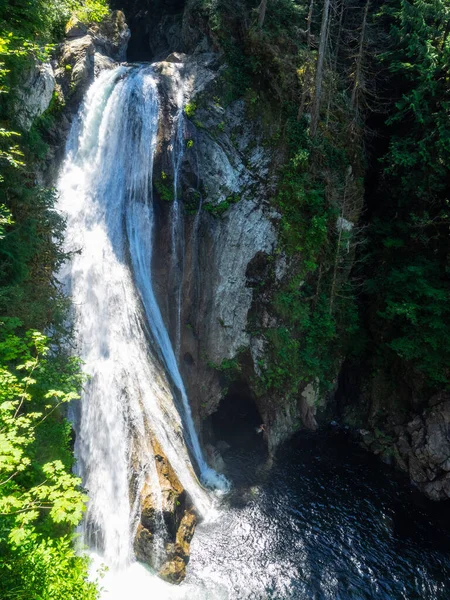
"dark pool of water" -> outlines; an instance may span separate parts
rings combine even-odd
[[[265,472],[258,445],[229,450],[226,457],[230,477],[234,482],[233,492],[221,502],[220,516],[215,522],[200,525],[194,538],[186,585],[193,586],[202,598],[234,600],[336,599],[343,600],[395,599],[450,600],[450,526],[447,516],[450,506],[426,502],[420,494],[412,489],[404,478],[352,444],[341,434],[318,433],[300,435],[280,452],[272,469]]]

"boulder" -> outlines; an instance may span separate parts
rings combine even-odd
[[[184,557],[187,563],[188,562],[190,549],[190,544],[194,534],[198,519],[197,516],[193,510],[188,510],[185,514],[178,529],[176,538],[177,546],[177,554]]]
[[[50,63],[41,63],[36,61],[26,72],[15,93],[16,97],[15,110],[17,121],[21,128],[26,131],[30,130],[34,120],[42,115],[48,108],[52,100],[56,84],[53,69]]]
[[[186,575],[186,564],[184,560],[180,557],[176,556],[172,560],[165,562],[163,566],[158,573],[161,578],[166,581],[173,584],[177,584],[181,583],[184,579]]]
[[[177,534],[175,543],[167,544],[166,547],[167,559],[159,571],[159,576],[163,579],[171,583],[179,584],[185,578],[186,572],[186,566],[189,560],[190,546],[191,541],[194,534],[197,522],[197,517],[194,510],[186,512],[180,524]]]
[[[101,70],[114,67],[117,63],[126,59],[126,54],[130,33],[122,11],[113,11],[100,22],[88,26],[73,18],[69,21],[66,31],[66,39],[59,49],[58,57],[55,64],[55,74],[59,93],[63,102],[77,108],[85,92],[96,76]]]
[[[156,551],[155,538],[153,534],[150,530],[139,523],[137,528],[134,546],[135,553],[138,559],[156,568],[155,561],[156,563]]]
[[[450,398],[448,394],[440,393],[437,400],[433,397],[429,402],[430,408],[419,415],[414,415],[404,427],[396,427],[393,450],[393,459],[398,468],[408,473],[411,481],[429,497],[434,500],[450,499]]]
[[[82,22],[74,16],[69,21],[66,27],[65,34],[67,39],[71,39],[80,37],[84,37],[88,32],[88,26]]]
[[[124,12],[117,10],[112,12],[99,23],[91,25],[89,29],[89,33],[93,38],[94,43],[98,52],[118,62],[126,61],[126,54],[128,45],[131,35],[129,28],[126,22]]]
[[[186,572],[186,565],[189,560],[190,545],[197,522],[197,516],[193,508],[192,503],[156,439],[154,439],[153,444],[156,467],[159,485],[158,490],[146,483],[141,493],[141,515],[135,538],[134,548],[136,557],[158,571],[162,578],[173,583],[179,583],[184,579]]]

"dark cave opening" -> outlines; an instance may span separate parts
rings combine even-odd
[[[141,62],[162,60],[171,52],[183,52],[182,33],[182,23],[185,4],[185,0],[111,0],[111,8],[123,10],[131,32],[131,38],[128,45],[127,60],[131,62]]]
[[[255,476],[260,465],[264,463],[268,455],[265,433],[261,428],[263,424],[262,418],[248,385],[244,383],[236,382],[230,385],[228,392],[221,401],[218,410],[211,416],[210,429],[214,444],[222,454],[227,470],[227,475],[236,483],[249,483]]]

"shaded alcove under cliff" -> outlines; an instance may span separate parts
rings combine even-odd
[[[221,401],[217,411],[210,416],[209,423],[209,429],[211,441],[220,452],[225,462],[227,476],[236,484],[246,484],[251,483],[257,473],[258,467],[266,461],[268,455],[266,439],[263,431],[258,431],[263,423],[261,416],[247,384],[243,383],[232,383],[229,388],[228,392]]]
[[[111,0],[112,9],[121,9],[124,13],[131,32],[131,38],[128,46],[127,57],[128,62],[136,62],[155,61],[163,59],[172,52],[182,52],[183,48],[181,30],[182,32],[182,21],[186,0]]]

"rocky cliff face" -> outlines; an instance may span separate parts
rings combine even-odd
[[[385,461],[393,464],[409,475],[413,483],[429,497],[434,500],[441,500],[450,498],[450,401],[448,394],[440,394],[433,397],[430,401],[430,406],[405,424],[388,426],[381,435],[375,431],[360,430],[363,445],[376,454],[380,455]]]
[[[271,296],[288,270],[286,258],[278,249],[278,224],[280,216],[272,207],[270,200],[276,189],[277,148],[268,143],[272,131],[257,111],[252,115],[244,100],[226,101],[223,74],[224,68],[219,55],[197,51],[191,56],[172,54],[167,60],[154,65],[161,76],[162,95],[165,99],[158,154],[155,161],[156,201],[159,206],[155,258],[155,276],[160,302],[175,345],[179,334],[179,362],[199,429],[208,434],[207,418],[216,411],[227,389],[226,378],[246,385],[258,407],[262,420],[268,424],[268,443],[272,451],[303,422],[314,426],[313,407],[308,390],[295,401],[283,404],[283,399],[270,397],[262,392],[258,383],[265,354],[264,328],[275,324],[269,309]],[[173,138],[180,109],[180,82],[184,106],[179,175],[174,172]],[[179,177],[179,195],[182,205],[182,226],[177,234],[182,246],[180,250],[173,244],[174,208],[173,181]],[[245,366],[239,373],[225,373],[238,355]]]
[[[421,387],[419,382],[411,378],[407,381],[402,373],[398,371],[395,385],[392,384],[392,379],[382,372],[374,373],[369,372],[362,375],[350,384],[341,377],[341,385],[338,394],[338,414],[343,423],[348,423],[355,435],[356,440],[366,449],[379,457],[383,462],[393,465],[408,475],[412,483],[432,500],[444,500],[450,498],[450,399],[447,392],[428,395],[423,391],[419,393]]]
[[[203,432],[204,442],[216,442],[210,437],[209,416],[217,410],[231,382],[243,385],[257,406],[263,422],[267,424],[267,443],[271,451],[301,427],[314,428],[335,416],[333,403],[318,396],[315,381],[300,388],[295,396],[268,393],[261,384],[261,370],[267,362],[265,330],[278,325],[271,308],[273,295],[291,275],[290,261],[279,251],[279,217],[271,202],[277,186],[276,173],[280,161],[279,150],[270,143],[271,130],[264,121],[264,106],[253,112],[248,101],[228,99],[224,75],[226,67],[204,17],[201,3],[192,0],[152,15],[158,22],[157,29],[166,41],[149,52],[156,56],[163,46],[165,51],[182,50],[190,54],[172,54],[169,60],[159,63],[167,106],[155,174],[156,180],[166,173],[169,188],[174,181],[170,150],[171,138],[179,104],[173,82],[184,79],[185,124],[183,132],[185,146],[180,169],[180,197],[183,203],[182,254],[174,258],[171,242],[171,198],[155,190],[159,204],[158,249],[155,268],[160,300],[174,343],[180,328],[179,359],[199,431]],[[340,414],[342,421],[362,430],[363,445],[409,474],[412,481],[432,499],[448,498],[446,461],[450,451],[450,441],[446,435],[447,412],[446,403],[436,402],[434,398],[404,403],[400,415],[384,390],[378,388],[376,378],[371,385],[367,377],[349,403],[347,414]],[[181,299],[179,321],[174,317],[177,293]],[[315,415],[320,403],[329,405],[320,419]],[[167,276],[167,265],[175,263],[177,272]],[[372,388],[370,401],[365,397],[367,384]],[[380,408],[385,418],[373,418]],[[369,415],[363,414],[369,401]],[[400,385],[396,394],[402,394]]]

